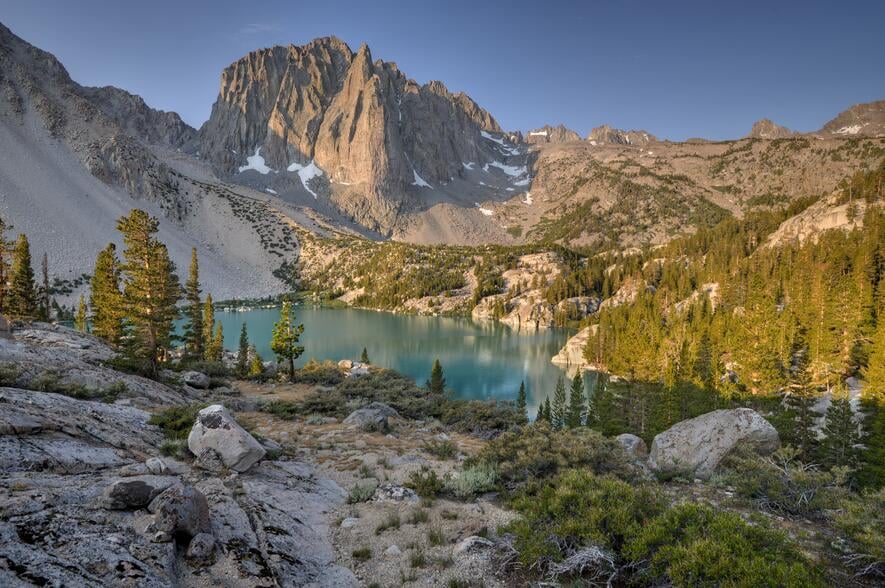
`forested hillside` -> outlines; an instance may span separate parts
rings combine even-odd
[[[589,320],[590,334],[584,353],[589,364],[616,377],[607,386],[601,377],[594,403],[600,429],[607,433],[633,432],[648,439],[676,422],[713,409],[735,405],[751,405],[769,412],[784,438],[801,449],[805,459],[865,468],[857,479],[882,484],[885,401],[885,214],[875,203],[881,200],[885,165],[873,172],[859,173],[845,182],[839,199],[851,200],[854,214],[862,216],[862,227],[851,231],[826,231],[814,239],[771,247],[759,247],[781,222],[812,202],[805,200],[777,212],[757,212],[741,220],[731,219],[649,253],[617,261],[600,272],[596,262],[560,279],[568,288],[603,292],[620,283],[640,284],[634,303],[604,307]],[[849,401],[865,422],[861,433],[853,423]]]

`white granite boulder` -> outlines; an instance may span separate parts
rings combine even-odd
[[[260,443],[237,423],[222,405],[212,405],[199,411],[196,421],[188,437],[188,446],[191,452],[198,457],[206,451],[214,451],[222,461],[223,465],[238,472],[244,472],[265,456],[266,452]]]

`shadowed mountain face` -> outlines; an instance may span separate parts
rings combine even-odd
[[[783,126],[779,125],[768,119],[762,119],[755,122],[752,127],[750,133],[746,136],[749,138],[775,139],[791,137],[794,133],[791,130]]]
[[[250,53],[222,71],[220,92],[210,117],[199,133],[200,153],[221,173],[231,175],[254,170],[260,173],[299,173],[297,178],[315,197],[329,194],[334,203],[361,223],[385,231],[391,229],[399,214],[419,202],[415,199],[422,189],[446,184],[464,176],[470,162],[481,167],[500,158],[494,144],[481,135],[501,132],[496,120],[465,94],[451,94],[440,81],[419,85],[402,74],[394,63],[373,60],[369,48],[363,44],[355,54],[344,42],[332,37],[319,39],[303,46],[279,46]]]

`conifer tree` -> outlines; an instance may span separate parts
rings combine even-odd
[[[438,358],[433,363],[430,379],[427,382],[426,386],[431,393],[438,394],[444,394],[446,382],[444,376],[442,367]]]
[[[31,260],[29,243],[26,235],[20,234],[15,244],[8,297],[8,306],[7,311],[10,316],[18,318],[31,318],[36,316],[38,311],[36,290]]]
[[[116,255],[116,247],[112,242],[98,254],[91,280],[90,305],[92,312],[92,333],[115,347],[119,345],[124,331],[123,319],[125,310],[123,304],[123,298],[120,289],[120,265]]]
[[[6,233],[11,227],[0,217],[0,313],[8,313],[8,292],[12,251],[12,245],[7,238]]]
[[[82,332],[88,332],[87,306],[86,303],[85,295],[81,293],[74,322],[75,329]]]
[[[549,395],[545,397],[544,408],[544,420],[548,423],[552,423],[552,414],[551,401]]]
[[[586,418],[585,423],[587,427],[594,429],[599,429],[599,415],[597,405],[597,400],[603,394],[605,385],[604,376],[601,372],[596,372],[593,390],[587,392],[586,399]]]
[[[202,323],[202,341],[203,355],[205,359],[211,361],[212,352],[210,348],[212,345],[214,334],[214,308],[211,293],[207,295],[203,308]]]
[[[239,340],[236,369],[237,373],[241,378],[248,374],[249,350],[249,343],[246,323],[244,321],[242,324]]]
[[[250,376],[261,376],[264,371],[264,364],[262,359],[254,345],[250,345],[249,350],[249,354],[251,358],[248,372]]]
[[[215,362],[220,362],[223,360],[224,346],[223,329],[222,324],[219,322],[215,324],[215,331],[212,338],[209,349],[209,353],[210,355],[209,360]]]
[[[572,380],[569,398],[569,404],[566,419],[566,424],[568,428],[576,428],[581,426],[583,422],[584,404],[584,388],[582,375],[579,369]]]
[[[810,460],[815,451],[818,441],[814,428],[817,415],[813,408],[817,400],[814,387],[811,381],[809,354],[808,349],[800,331],[793,345],[792,361],[787,392],[784,402],[786,406],[786,416],[789,421],[788,426],[784,427],[787,440],[800,451],[800,459]]]
[[[38,320],[45,321],[49,321],[51,316],[50,293],[48,262],[48,255],[44,251],[41,261],[41,272],[42,282],[38,292]]]
[[[863,372],[865,383],[861,398],[861,405],[863,413],[863,434],[862,441],[865,449],[861,456],[862,468],[857,477],[864,486],[876,488],[885,486],[885,316],[880,315],[871,347],[867,365]]]
[[[369,364],[370,362],[369,356],[366,347],[364,347],[361,354],[360,361],[363,364]]]
[[[204,352],[203,311],[201,297],[201,290],[199,282],[199,265],[196,247],[192,249],[188,280],[185,285],[185,295],[186,303],[185,314],[187,319],[184,328],[185,351],[188,356],[196,358],[203,358]]]
[[[544,402],[540,402],[538,408],[536,415],[535,422],[541,422],[545,420]]]
[[[124,278],[123,298],[127,321],[132,331],[132,338],[128,351],[132,357],[146,362],[151,374],[155,376],[159,370],[159,364],[164,361],[173,337],[173,323],[179,314],[176,305],[180,295],[180,285],[166,246],[155,238],[160,222],[142,210],[134,209],[126,216],[118,220],[117,228],[122,234],[125,247],[124,256],[125,261],[121,268]]]
[[[295,325],[290,301],[284,301],[281,308],[280,319],[274,326],[272,333],[271,349],[276,354],[278,362],[287,362],[290,382],[294,379],[294,361],[304,352],[304,347],[297,345],[304,328],[301,324]]]
[[[517,395],[516,407],[522,417],[524,422],[527,422],[528,417],[527,412],[527,399],[525,386],[524,381],[522,381]]]
[[[826,413],[825,424],[823,428],[824,438],[822,450],[823,462],[830,466],[845,466],[854,469],[857,464],[857,451],[854,446],[859,442],[858,426],[854,420],[847,389],[841,382],[835,386],[831,396],[831,401]]]
[[[553,395],[552,406],[552,411],[550,415],[550,421],[552,426],[556,429],[561,429],[566,425],[567,407],[567,400],[563,376],[559,375]]]

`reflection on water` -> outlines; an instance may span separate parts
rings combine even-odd
[[[554,390],[557,377],[566,373],[549,361],[570,336],[568,331],[555,329],[533,333],[518,333],[496,322],[475,323],[468,319],[409,316],[353,309],[329,309],[298,306],[295,310],[297,320],[306,326],[302,341],[306,350],[298,365],[312,358],[320,360],[358,359],[364,346],[375,365],[392,368],[413,378],[421,385],[428,378],[433,361],[438,357],[443,366],[447,384],[459,397],[485,399],[515,399],[521,380],[526,383],[530,416],[534,417],[538,403]],[[226,348],[237,349],[241,323],[246,322],[250,340],[265,360],[273,359],[269,344],[274,322],[280,317],[277,309],[242,312],[216,312],[216,320],[223,324]]]

